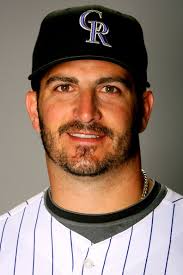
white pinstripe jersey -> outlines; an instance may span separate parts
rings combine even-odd
[[[75,232],[67,228],[50,215],[44,206],[43,193],[39,194],[11,211],[0,217],[0,275],[183,275],[183,270],[182,266],[183,262],[183,197],[169,189],[166,196],[155,210],[153,211],[140,221],[128,229],[103,241],[93,244],[89,240]]]

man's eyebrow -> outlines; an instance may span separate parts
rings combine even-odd
[[[69,82],[74,84],[78,84],[78,80],[74,77],[57,76],[56,76],[52,76],[50,77],[46,80],[46,84],[45,85],[47,86],[51,84],[53,82],[60,81],[65,82]]]
[[[99,79],[95,82],[98,84],[102,84],[114,82],[119,82],[126,86],[126,87],[130,89],[130,87],[131,89],[133,84],[131,80],[123,77],[104,77]]]

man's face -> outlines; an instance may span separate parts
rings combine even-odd
[[[138,116],[137,101],[132,78],[128,72],[120,66],[106,61],[86,60],[80,60],[66,62],[53,67],[41,80],[40,92],[38,102],[39,122],[41,135],[44,147],[48,157],[52,161],[67,172],[80,176],[95,176],[123,165],[137,153],[139,148],[138,133]]]

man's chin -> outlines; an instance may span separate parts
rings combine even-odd
[[[87,170],[83,170],[79,169],[81,170],[71,168],[71,169],[68,167],[64,167],[64,171],[74,176],[81,177],[96,177],[101,175],[105,173],[106,173],[107,169],[101,169],[100,171],[98,170],[93,171]]]
[[[66,172],[79,177],[93,177],[98,176],[107,172],[108,168],[107,166],[100,163],[92,163],[92,161],[86,160],[85,161],[78,163],[67,163],[63,164],[63,168]]]

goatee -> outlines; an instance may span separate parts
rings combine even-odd
[[[73,121],[65,124],[59,127],[57,131],[53,133],[44,124],[42,119],[40,117],[40,130],[42,142],[47,155],[54,163],[67,172],[77,176],[97,176],[107,172],[112,169],[117,168],[122,165],[129,161],[135,155],[139,149],[139,144],[138,129],[136,121],[133,121],[125,133],[121,134],[115,134],[112,129],[106,127],[96,122],[86,125],[78,121]],[[75,151],[75,155],[71,157],[63,146],[59,149],[59,141],[64,133],[69,132],[75,131],[77,130],[88,131],[93,131],[97,134],[103,134],[111,139],[112,143],[112,148],[111,153],[106,147],[106,153],[104,157],[100,160],[95,156],[96,146],[86,146],[80,145],[76,146]]]

